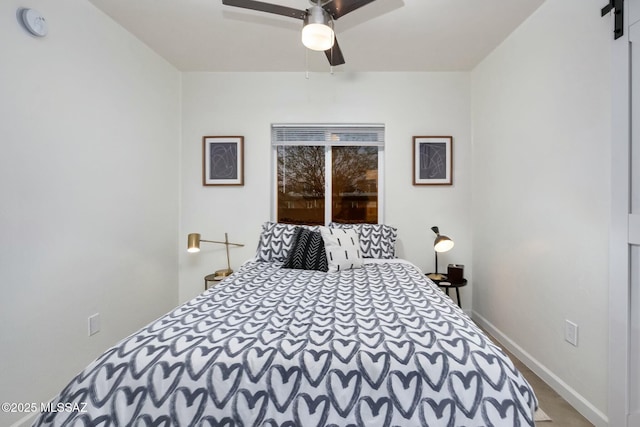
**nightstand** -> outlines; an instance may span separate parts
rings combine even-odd
[[[430,279],[439,287],[443,289],[449,297],[449,289],[454,288],[456,292],[456,296],[458,307],[462,308],[460,296],[459,292],[459,288],[467,285],[467,279],[464,278],[456,280],[449,280],[444,274],[442,279]]]
[[[211,286],[215,286],[216,285],[225,278],[225,276],[217,275],[214,273],[208,275],[204,277],[204,284],[205,290],[209,289]]]

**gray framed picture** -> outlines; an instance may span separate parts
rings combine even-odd
[[[452,185],[452,136],[413,136],[413,185]]]
[[[243,157],[244,151],[243,145],[244,139],[242,136],[203,136],[203,186],[230,185],[244,185]]]

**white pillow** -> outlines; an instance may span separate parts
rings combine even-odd
[[[335,228],[321,227],[320,231],[324,241],[328,264],[328,271],[333,272],[362,267],[363,263],[358,235],[357,231],[353,229],[339,229]]]

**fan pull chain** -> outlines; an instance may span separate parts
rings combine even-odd
[[[333,71],[333,65],[334,61],[333,58],[335,43],[336,43],[335,32],[334,34],[334,42],[330,49],[330,58],[331,56],[330,65],[330,73],[333,77],[334,72]],[[331,29],[335,31],[333,18],[332,20],[332,17],[330,21],[331,27]]]
[[[330,54],[331,58],[330,65],[330,74],[333,75],[334,73],[334,68],[333,63],[334,63],[333,59],[333,55],[334,51],[333,46],[332,46]]]
[[[308,81],[309,77],[309,73],[308,58],[308,49],[305,48],[305,77]]]

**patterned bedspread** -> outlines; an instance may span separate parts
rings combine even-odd
[[[223,426],[227,427],[386,426],[533,426],[533,412],[538,403],[531,388],[504,353],[487,339],[471,320],[409,262],[369,262],[362,268],[335,273],[280,268],[280,263],[250,262],[225,281],[178,308],[108,350],[72,380],[52,403],[81,404],[81,411],[42,413],[34,426]]]

